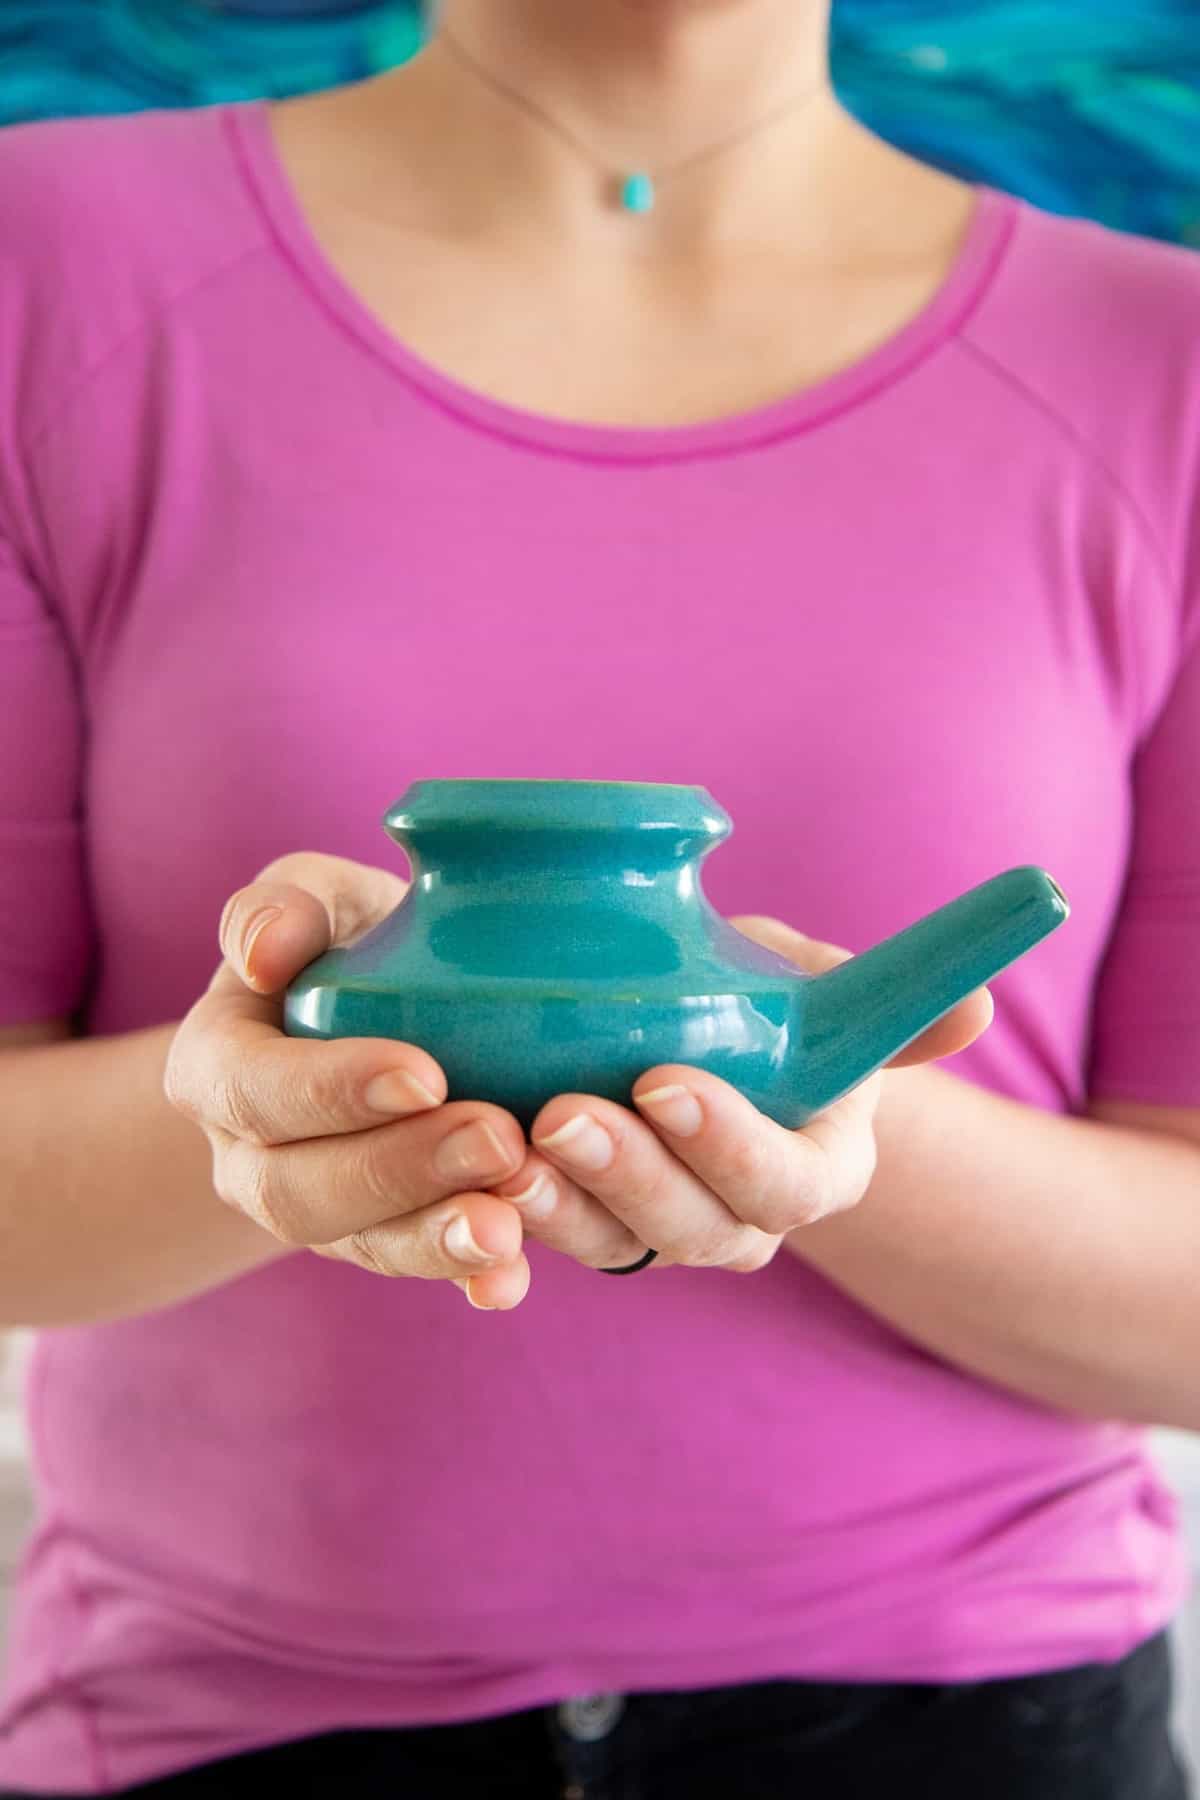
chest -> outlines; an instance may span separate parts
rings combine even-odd
[[[1049,470],[1034,469],[999,517],[994,485],[959,482],[956,507],[943,504],[962,447],[937,435],[916,449],[865,418],[738,457],[601,464],[501,443],[381,381],[357,395],[274,386],[277,410],[248,419],[232,405],[232,380],[213,370],[200,457],[195,416],[163,419],[146,509],[100,560],[121,577],[120,605],[100,606],[87,657],[92,874],[102,929],[114,945],[147,947],[146,895],[187,890],[186,946],[172,921],[160,947],[183,1006],[212,971],[212,925],[228,895],[272,857],[303,847],[397,867],[378,820],[408,782],[437,775],[690,782],[706,786],[735,819],[735,836],[705,867],[705,890],[722,912],[768,911],[857,949],[1004,867],[1032,861],[1052,869],[1075,903],[1075,942],[1101,938],[1121,868],[1126,776],[1114,725],[1124,694],[1087,550]]]
[[[629,240],[623,244],[575,245],[530,254],[515,266],[511,250],[422,236],[407,242],[340,212],[314,207],[311,221],[329,265],[390,334],[431,365],[470,388],[525,411],[582,422],[647,427],[692,423],[748,411],[817,384],[873,351],[920,312],[945,278],[947,255],[893,258],[878,267],[811,265],[782,246],[763,244],[706,260],[637,248],[638,219],[618,219],[614,228]]]

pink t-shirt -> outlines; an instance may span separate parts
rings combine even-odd
[[[222,902],[274,855],[311,848],[404,870],[377,820],[412,779],[455,776],[608,778],[704,784],[733,815],[737,834],[706,866],[706,891],[722,913],[766,912],[857,951],[1005,867],[1044,864],[1071,898],[1070,924],[995,981],[996,1023],[951,1071],[1040,1111],[1076,1113],[1091,1095],[1200,1106],[1200,259],[980,190],[970,239],[933,303],[857,365],[774,405],[705,425],[642,431],[551,422],[469,392],[398,343],[342,283],[310,235],[275,154],[261,104],[11,129],[0,135],[0,1020],[82,1013],[92,1035],[178,1020],[211,978]],[[755,1276],[677,1269],[616,1283],[532,1245],[533,1291],[513,1315],[480,1315],[440,1284],[386,1280],[303,1253],[153,1316],[41,1336],[29,1395],[40,1508],[13,1621],[0,1784],[97,1792],[264,1744],[336,1728],[463,1720],[597,1690],[696,1688],[766,1678],[964,1680],[1118,1657],[1169,1619],[1184,1585],[1176,1511],[1136,1429],[1066,1416],[963,1373],[885,1325],[786,1252]]]

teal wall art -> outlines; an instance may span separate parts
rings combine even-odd
[[[835,0],[835,78],[846,104],[878,132],[932,163],[1009,189],[1055,211],[1092,215],[1123,228],[1200,245],[1200,2],[1192,0],[927,0]],[[421,11],[412,0],[0,0],[0,121],[210,103],[228,99],[303,91],[351,79],[404,60],[422,41]]]

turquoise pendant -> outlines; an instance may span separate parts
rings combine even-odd
[[[636,214],[645,214],[653,209],[656,197],[654,182],[648,174],[637,172],[629,174],[623,181],[620,190],[620,203],[623,209]]]

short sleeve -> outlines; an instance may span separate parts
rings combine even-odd
[[[84,999],[92,955],[92,933],[85,881],[81,786],[84,728],[74,662],[64,631],[13,548],[0,533],[0,1026],[71,1016]]]
[[[1111,937],[1094,999],[1089,1098],[1200,1108],[1200,630],[1194,630],[1167,699],[1138,754],[1133,771],[1134,828],[1129,868],[1118,919]]]

